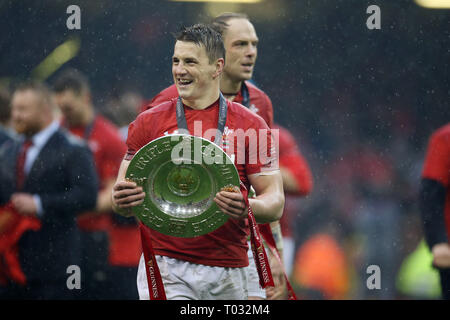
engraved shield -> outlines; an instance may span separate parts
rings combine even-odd
[[[217,192],[228,186],[239,186],[239,173],[230,158],[220,147],[206,139],[189,135],[174,134],[161,137],[152,141],[140,149],[133,157],[126,173],[126,178],[135,182],[142,187],[146,195],[143,204],[133,207],[133,213],[146,225],[152,229],[164,234],[177,237],[195,237],[209,233],[220,227],[228,220],[228,216],[221,211],[213,200]]]

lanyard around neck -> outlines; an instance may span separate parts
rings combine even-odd
[[[218,121],[217,130],[214,142],[215,144],[220,146],[225,125],[227,116],[227,101],[220,92],[219,99],[219,116]],[[176,116],[178,129],[182,130],[189,133],[186,120],[184,109],[181,97],[178,97],[176,108]]]
[[[248,108],[250,103],[250,100],[248,88],[244,81],[242,81],[241,90],[242,100],[241,104]]]

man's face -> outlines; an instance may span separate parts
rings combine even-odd
[[[41,106],[43,102],[39,94],[29,88],[28,90],[18,91],[13,95],[12,104],[12,123],[15,130],[18,134],[23,134],[27,136],[31,136],[40,131],[43,127],[43,113],[45,109]]]
[[[182,41],[176,41],[172,62],[172,73],[176,87],[181,98],[189,100],[201,98],[212,86],[216,71],[216,63],[210,63],[204,46],[199,46],[192,42]]]
[[[230,78],[236,81],[250,80],[252,77],[254,66],[257,56],[257,50],[258,38],[255,30],[252,24],[247,19],[232,19],[227,22],[229,26],[224,32],[223,38],[226,51],[226,55],[224,73]]]
[[[63,115],[65,120],[69,126],[77,126],[83,124],[84,114],[87,108],[88,98],[86,97],[86,93],[82,93],[78,94],[72,90],[68,89],[61,92],[55,94],[55,100]]]

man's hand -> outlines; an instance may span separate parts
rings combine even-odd
[[[226,214],[235,219],[243,219],[247,217],[248,213],[248,208],[245,203],[244,197],[237,186],[235,189],[233,192],[225,191],[221,191],[216,194],[214,200],[221,210]]]
[[[11,201],[17,211],[23,215],[32,216],[36,215],[38,209],[33,197],[33,195],[26,193],[16,193],[11,196]]]
[[[271,252],[269,261],[272,274],[275,286],[273,287],[268,287],[266,290],[267,300],[282,300],[287,299],[288,294],[286,281],[285,280],[283,267],[278,260]]]
[[[442,268],[450,268],[450,245],[447,243],[439,243],[435,245],[434,245],[432,249],[433,259],[433,264],[435,267]]]
[[[130,216],[132,207],[142,204],[144,200],[145,196],[142,187],[131,181],[119,181],[114,185],[112,193],[113,209],[118,213],[123,215]]]

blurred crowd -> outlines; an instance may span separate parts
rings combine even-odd
[[[306,197],[289,199],[287,203],[297,215],[293,218],[296,254],[291,279],[300,298],[323,299],[435,299],[440,297],[436,271],[432,270],[429,253],[424,245],[418,203],[418,192],[426,145],[431,132],[450,120],[449,93],[449,64],[448,47],[448,26],[443,13],[423,11],[409,1],[382,6],[382,31],[368,31],[365,27],[365,7],[354,1],[350,3],[321,1],[309,8],[298,4],[285,5],[297,15],[284,11],[269,24],[255,18],[255,25],[260,37],[258,65],[254,80],[272,99],[276,121],[291,131],[314,174],[314,190]],[[170,33],[179,18],[188,24],[202,17],[200,7],[194,7],[186,17],[181,4],[167,14],[162,10],[149,11],[146,15],[122,12],[123,6],[115,5],[102,12],[96,11],[95,28],[86,25],[95,21],[88,17],[79,34],[84,40],[84,50],[70,65],[84,71],[91,79],[94,110],[116,125],[125,140],[128,124],[135,118],[142,103],[170,84],[170,56],[166,54],[172,40]],[[39,59],[20,49],[26,46],[18,41],[10,47],[21,54],[17,55],[18,74],[13,72],[14,64],[3,68],[2,74],[26,79],[31,64]],[[381,273],[381,289],[368,289],[367,281],[371,274],[367,268],[373,265],[379,266]],[[23,21],[26,9],[17,4],[10,4],[16,14],[11,17],[11,22]],[[51,33],[50,42],[55,43],[67,36],[66,31]],[[125,23],[112,27],[108,20],[114,16]],[[55,9],[28,21],[54,15]],[[37,40],[32,47],[42,52]],[[11,39],[3,38],[3,44],[13,43]]]

